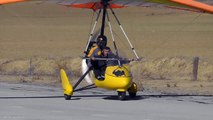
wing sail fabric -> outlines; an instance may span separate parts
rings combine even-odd
[[[188,6],[193,7],[199,9],[204,11],[202,12],[206,12],[213,13],[213,6],[212,5],[208,5],[200,2],[197,2],[193,0],[171,0],[174,2]]]
[[[198,10],[198,11],[203,12],[213,13],[213,6],[211,5],[196,1],[197,0],[113,0],[109,3],[119,4],[117,5],[124,6],[156,6],[160,4],[163,6],[169,7],[170,6],[182,8]]]
[[[22,2],[26,0],[0,0],[0,5],[3,4],[5,4],[17,2]]]
[[[159,4],[163,6],[168,7],[184,8],[184,10],[190,9],[194,10],[198,10],[200,12],[205,12],[212,13],[213,15],[213,5],[205,4],[207,3],[200,2],[196,0],[109,0],[110,7],[115,8],[120,8],[128,6],[154,6],[159,5]],[[83,8],[94,9],[92,10],[100,9],[103,7],[101,3],[101,0],[44,0],[42,1],[47,1],[62,5],[73,7]],[[32,0],[0,0],[0,4],[4,4],[16,2],[29,1],[34,1]],[[43,0],[39,0],[41,1]]]

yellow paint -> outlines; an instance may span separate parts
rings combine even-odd
[[[130,67],[126,65],[124,65],[120,67],[118,66],[108,66],[106,69],[105,76],[105,80],[99,80],[95,79],[95,84],[97,87],[106,88],[104,89],[116,90],[122,92],[127,91],[128,87],[129,89],[132,83],[132,77],[130,73]],[[122,71],[124,71],[124,75],[120,76],[116,76],[116,75],[112,73],[115,71],[119,71],[117,70]]]
[[[69,80],[64,69],[62,69],[61,68],[60,73],[62,84],[62,86],[64,94],[69,95],[71,96],[73,93],[73,88],[69,81]]]
[[[87,56],[87,57],[91,57],[91,56],[95,50],[96,49],[99,47],[97,45],[93,45],[95,46],[91,48]],[[99,54],[98,53],[98,55],[99,55]]]

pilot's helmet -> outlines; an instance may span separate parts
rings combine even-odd
[[[103,47],[107,45],[107,37],[103,35],[99,35],[101,36],[98,36],[97,41],[97,45],[102,48]]]

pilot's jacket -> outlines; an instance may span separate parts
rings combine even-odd
[[[101,49],[96,45],[95,46],[91,48],[87,56],[88,57],[100,57],[101,53]]]
[[[89,52],[87,56],[91,58],[101,58],[101,50],[97,45],[93,47],[92,47]],[[98,67],[98,61],[96,60],[92,60],[90,59],[88,63],[88,66],[91,67],[92,66],[96,68]]]

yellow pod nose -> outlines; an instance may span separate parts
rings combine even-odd
[[[130,69],[129,66],[125,65],[121,66],[109,66],[106,68],[105,75],[105,79],[103,80],[97,80],[96,78],[95,83],[96,86],[108,89],[120,91],[126,91],[131,85],[132,81],[132,77],[130,73]]]

